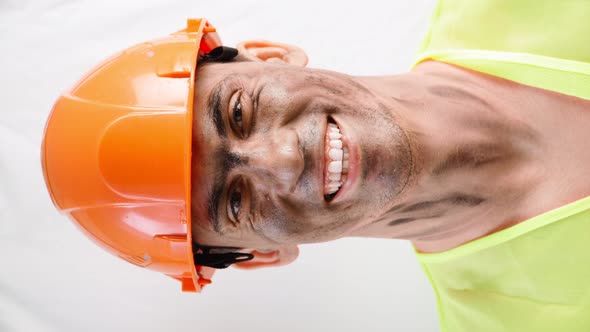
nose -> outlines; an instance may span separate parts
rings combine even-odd
[[[253,137],[241,147],[240,155],[244,156],[248,159],[247,167],[257,175],[270,180],[276,191],[288,192],[292,192],[296,189],[297,182],[303,171],[304,167],[304,163],[303,154],[300,148],[298,135],[293,129],[283,129],[273,132],[269,132]]]

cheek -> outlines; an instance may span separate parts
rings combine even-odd
[[[268,201],[260,205],[259,215],[256,221],[255,226],[264,236],[278,243],[286,243],[291,237],[292,232],[291,228],[293,227],[294,223],[290,221],[290,218],[284,210],[277,207],[269,201]]]
[[[315,233],[326,219],[322,212],[327,212],[318,210],[318,207],[314,204],[307,205],[302,202],[296,203],[278,198],[275,200],[268,199],[259,206],[259,214],[257,219],[255,225],[264,236],[278,243],[285,244],[296,244],[307,238]]]
[[[259,132],[266,132],[283,121],[282,119],[286,116],[285,112],[291,105],[290,93],[285,87],[278,82],[272,81],[265,84],[258,97],[257,116],[257,124]]]
[[[283,86],[280,82],[276,81],[272,81],[265,85],[264,91],[264,95],[268,100],[269,102],[273,102],[279,105],[289,99],[289,92],[286,87]]]

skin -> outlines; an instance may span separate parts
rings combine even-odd
[[[349,236],[409,239],[419,251],[427,252],[444,251],[521,222],[531,217],[589,195],[590,183],[587,179],[587,167],[590,163],[590,150],[580,143],[590,141],[590,102],[530,87],[437,62],[425,62],[407,74],[378,77],[353,77],[338,73],[283,64],[257,61],[241,61],[229,63],[210,63],[198,69],[195,93],[194,147],[193,174],[200,174],[198,184],[193,184],[193,238],[200,244],[265,250],[291,248],[297,244],[327,241]],[[352,184],[341,188],[342,193],[329,203],[323,198],[324,134],[329,116],[336,121],[343,132],[345,143],[351,147],[351,167],[357,174]],[[226,135],[220,135],[207,108],[213,89],[222,83],[220,103]],[[237,97],[241,102],[243,127],[230,124]],[[220,199],[212,215],[210,195],[218,189]],[[227,180],[217,189],[213,183],[227,169]],[[232,215],[239,205],[238,219]]]

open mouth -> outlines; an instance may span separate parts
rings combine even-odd
[[[325,161],[324,178],[324,197],[327,202],[330,202],[337,194],[340,189],[347,179],[349,167],[349,150],[342,140],[342,134],[336,122],[330,117],[328,117],[328,124],[325,135],[324,154]]]

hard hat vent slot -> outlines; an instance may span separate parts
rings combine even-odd
[[[120,254],[119,257],[133,264],[141,267],[145,267],[151,264],[151,257],[145,253],[142,257],[141,255],[131,256]]]

